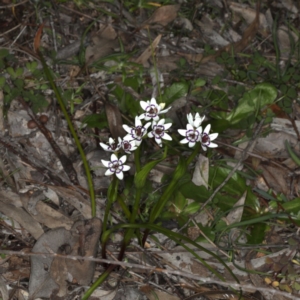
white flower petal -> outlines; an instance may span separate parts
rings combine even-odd
[[[155,137],[154,136],[153,132],[152,131],[148,133],[148,137],[151,138]]]
[[[127,158],[127,156],[125,155],[123,156],[118,160],[123,164],[126,162]]]
[[[189,141],[189,144],[188,145],[190,148],[195,146],[196,142],[194,141]]]
[[[186,126],[187,128],[187,130],[193,130],[194,129],[192,125],[188,123]]]
[[[137,117],[141,120],[142,119],[145,119],[146,116],[144,112],[143,114],[142,114],[139,116]]]
[[[164,131],[164,135],[162,137],[163,139],[168,140],[172,140],[172,137],[168,134],[165,132]]]
[[[207,147],[205,147],[202,143],[201,146],[204,151],[208,150],[207,149]]]
[[[161,114],[168,112],[171,108],[172,107],[168,107],[168,108],[160,111],[160,115]]]
[[[181,140],[180,143],[183,144],[189,143],[189,140],[185,138],[186,139]]]
[[[122,180],[124,176],[123,172],[121,171],[122,172],[116,173],[117,178],[120,180]]]
[[[143,127],[147,130],[151,125],[151,122],[146,123]]]
[[[164,124],[165,131],[166,130],[168,130],[172,125],[172,123],[166,123],[168,124]]]
[[[125,124],[123,126],[124,130],[128,133],[131,133],[131,130],[132,128]]]
[[[209,124],[205,127],[204,132],[204,133],[209,134],[210,128],[211,128],[211,124]]]
[[[216,139],[218,137],[218,133],[213,133],[209,135],[209,137],[211,141]]]
[[[183,129],[178,129],[179,134],[183,136],[187,136],[186,135],[187,130]]]
[[[135,118],[135,127],[140,126],[142,126],[142,123],[139,117],[137,115]]]
[[[219,146],[218,145],[214,143],[210,143],[209,145],[206,145],[211,148],[215,148]]]
[[[144,111],[145,109],[146,111],[146,109],[149,104],[148,103],[144,101],[140,101],[140,105]]]
[[[165,119],[160,119],[157,123],[157,125],[164,125],[165,121]]]
[[[102,164],[107,168],[109,167],[110,161],[102,160],[101,159]]]
[[[109,169],[107,171],[106,169],[105,176],[110,176],[114,174],[114,172]]]
[[[155,138],[156,143],[161,147],[162,145],[162,140],[158,138]]]
[[[110,144],[114,144],[115,142],[115,140],[113,138],[109,137],[109,139],[108,143]]]
[[[111,156],[111,162],[116,161],[118,161],[118,157],[113,153]]]
[[[109,146],[105,144],[100,142],[101,143],[99,143],[102,148],[106,151],[107,151],[109,150]]]
[[[131,167],[127,165],[123,165],[123,170],[124,172],[128,171]]]
[[[151,98],[150,103],[156,106],[158,106],[157,103],[156,99],[155,98]]]

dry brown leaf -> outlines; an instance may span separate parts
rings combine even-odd
[[[108,103],[107,102],[105,106],[106,114],[110,131],[111,134],[114,139],[116,140],[119,138],[117,137],[122,137],[126,134],[122,126],[123,125],[122,118],[119,108],[116,106]]]
[[[175,5],[168,5],[162,6],[155,10],[151,17],[149,19],[142,23],[141,28],[143,28],[150,25],[157,24],[164,26],[171,22],[177,17],[177,13],[180,7],[181,6],[177,4]]]
[[[258,11],[242,4],[237,3],[235,2],[231,2],[229,6],[229,7],[231,10],[239,15],[241,15],[245,20],[247,24],[251,24],[254,20],[256,16],[257,12]],[[259,26],[264,30],[266,30],[269,26],[269,25],[264,14],[260,13],[259,14]]]
[[[52,189],[65,201],[66,201],[71,205],[75,207],[81,214],[83,217],[87,219],[91,217],[91,209],[89,200],[85,199],[80,193],[73,189],[60,186],[56,186],[55,188],[52,186],[48,186]]]
[[[143,66],[152,55],[153,52],[155,52],[155,50],[161,39],[162,35],[160,33],[154,40],[151,45],[147,47],[147,48],[135,61],[136,63],[143,64]]]
[[[93,46],[88,46],[86,49],[85,55],[85,59],[87,63],[87,65],[91,64],[96,61],[103,57],[104,57],[112,53],[114,53],[114,49],[118,47],[119,43],[117,39],[117,34],[115,30],[110,26],[106,26],[106,27],[96,34],[92,36],[92,40],[94,44]]]
[[[247,192],[248,191],[245,191],[241,198],[234,204],[233,208],[227,216],[226,219],[228,223],[226,224],[230,225],[234,223],[240,222],[244,211],[244,206],[246,198]]]
[[[42,201],[47,197],[41,192],[35,192],[31,195],[28,193],[21,195],[21,199],[23,206],[32,217],[38,222],[48,227],[48,228],[52,228],[63,227],[69,230],[73,224],[73,221],[58,211],[52,208],[48,205]]]
[[[193,175],[192,180],[193,183],[198,186],[202,186],[202,185],[208,188],[208,184],[209,168],[209,159],[201,154],[200,154],[197,160],[194,171]]]
[[[87,63],[87,65],[89,65],[103,57],[107,56],[110,54],[114,53],[114,50],[119,44],[118,40],[109,40],[104,38],[98,37],[100,38],[95,39],[96,42],[94,46],[88,46],[86,49],[85,55],[85,59]]]
[[[259,166],[259,170],[262,171],[263,177],[269,189],[271,189],[270,188],[279,193],[283,193],[284,195],[288,195],[289,193],[288,179],[286,170],[278,167],[274,167],[269,165],[262,164]]]
[[[236,53],[240,52],[248,46],[248,45],[255,36],[258,30],[259,26],[259,20],[260,12],[259,14],[260,6],[260,1],[258,1],[257,4],[255,17],[253,21],[244,32],[242,39],[237,42],[233,43],[230,44],[216,52],[215,54],[204,57],[203,56],[202,54],[190,54],[178,53],[186,58],[191,62],[206,63],[210,61],[214,60],[224,52],[232,52]]]

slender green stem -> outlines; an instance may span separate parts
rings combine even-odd
[[[138,213],[140,202],[142,192],[142,188],[137,188],[135,197],[135,201],[133,207],[133,208],[129,221],[130,224],[134,224]],[[126,248],[129,243],[131,238],[134,231],[134,229],[127,229],[125,233],[124,238],[118,259],[122,261]],[[140,157],[140,148],[142,147],[138,147],[134,154],[135,161],[136,173],[137,173],[141,170]]]
[[[189,166],[189,164],[193,161],[195,157],[198,153],[200,149],[201,144],[198,142],[198,144],[197,142],[193,151],[189,157],[188,156],[187,162],[187,166]]]
[[[69,127],[71,133],[73,137],[78,150],[81,156],[82,161],[86,173],[91,202],[91,209],[92,217],[96,217],[96,205],[95,196],[91,174],[88,162],[87,161],[86,157],[76,132],[69,116],[61,96],[60,92],[57,87],[54,81],[50,71],[47,65],[41,52],[38,52],[39,55],[46,75],[55,94],[61,109],[63,113]]]
[[[136,173],[138,173],[141,169],[140,157],[140,153],[142,145],[141,145],[135,150],[134,154],[134,158],[135,162]]]
[[[82,300],[87,300],[98,287],[99,286],[106,280],[109,275],[113,270],[116,266],[117,265],[110,265],[106,271],[102,274],[100,276],[92,285],[86,292],[82,298]]]
[[[118,203],[121,207],[124,213],[128,220],[130,219],[131,213],[128,208],[122,196],[123,195],[118,195],[117,199]]]
[[[157,218],[161,213],[167,202],[170,198],[174,192],[177,186],[178,181],[186,171],[186,170],[188,166],[193,160],[198,153],[200,148],[200,143],[197,143],[193,151],[186,161],[186,164],[182,164],[182,168],[176,168],[176,169],[173,174],[173,178],[168,186],[165,190],[160,199],[157,203],[153,208],[150,215],[149,221],[150,223],[154,223]],[[149,234],[149,230],[146,230],[143,237],[142,244],[144,244]]]
[[[102,231],[104,232],[107,230],[107,226],[108,220],[109,215],[112,204],[114,203],[117,198],[118,187],[119,181],[118,179],[114,174],[113,179],[109,187],[108,194],[107,193],[108,200],[105,208],[105,212],[104,214]]]

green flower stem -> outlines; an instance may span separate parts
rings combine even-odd
[[[106,271],[100,275],[100,276],[92,285],[86,292],[83,296],[81,300],[87,300],[98,287],[99,286],[106,280],[109,275],[113,270],[116,266],[117,265],[110,265]]]
[[[108,218],[111,207],[114,202],[117,198],[118,186],[119,182],[118,178],[114,175],[113,174],[113,179],[109,187],[108,194],[107,193],[108,201],[105,210],[105,212],[103,222],[103,231],[104,233],[107,229]]]
[[[119,180],[114,174],[113,179],[109,187],[108,194],[108,202],[106,206],[103,220],[102,231],[103,233],[106,232],[107,228],[108,220],[109,215],[112,204],[114,203],[117,198]],[[106,243],[103,243],[102,246],[102,257],[105,258],[106,256]]]
[[[120,195],[118,195],[117,199],[118,203],[121,207],[124,213],[128,220],[130,219],[131,213],[128,208],[125,202],[124,201],[123,197]]]
[[[186,163],[183,163],[179,164],[173,174],[173,177],[170,183],[162,195],[160,199],[154,207],[150,214],[149,223],[154,223],[155,221],[161,213],[163,209],[174,192],[177,186],[177,183],[186,172],[188,165],[193,161],[195,157],[198,153],[200,148],[200,143],[197,143],[193,151],[186,161]],[[149,230],[146,230],[144,234],[143,240],[142,242],[143,246],[149,234]]]
[[[63,113],[69,127],[71,133],[73,137],[78,150],[81,156],[84,168],[86,173],[91,202],[91,211],[92,217],[96,217],[96,205],[95,196],[91,174],[89,166],[84,152],[80,142],[78,136],[70,119],[68,113],[66,109],[61,95],[54,81],[51,73],[47,65],[41,52],[39,51],[38,50],[39,57],[40,55],[41,62],[47,78],[55,94],[61,109]]]
[[[193,151],[189,157],[188,156],[187,162],[187,166],[189,166],[189,164],[193,161],[195,157],[198,153],[200,149],[201,144],[200,143],[199,141],[198,144],[197,142]]]
[[[141,169],[140,157],[141,145],[135,150],[134,154],[134,158],[135,162],[136,173],[138,173]]]
[[[137,188],[135,197],[135,201],[134,203],[132,212],[129,219],[129,223],[131,224],[135,224],[136,217],[138,213],[140,202],[142,192],[142,188]],[[126,230],[124,238],[118,259],[122,261],[126,248],[130,241],[134,231],[135,230],[130,228]],[[137,148],[137,149],[134,153],[136,171],[137,174],[141,169],[140,158],[140,150],[141,146]]]

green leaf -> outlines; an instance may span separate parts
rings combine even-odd
[[[26,68],[32,73],[35,71],[38,65],[39,64],[35,61],[31,62],[27,62],[26,64]]]
[[[171,105],[174,101],[186,95],[188,91],[188,84],[184,82],[180,82],[178,83],[173,83],[170,87],[166,88],[164,93],[162,96],[162,102],[167,104],[165,105],[167,106]]]
[[[13,81],[13,82],[16,87],[20,89],[23,89],[24,85],[24,81],[22,79],[18,78]]]
[[[0,77],[0,88],[3,88],[5,84],[6,80],[6,78],[4,77]]]
[[[199,202],[203,203],[207,200],[210,195],[210,192],[203,186],[196,186],[191,180],[185,184],[181,185],[179,189],[183,196],[189,199],[192,199]]]
[[[250,227],[250,233],[247,237],[248,243],[251,244],[260,244],[264,241],[265,237],[265,233],[267,228],[267,224],[265,223],[255,223],[257,224],[252,224],[254,225]]]
[[[9,51],[6,49],[0,49],[0,60],[4,59],[5,57],[9,55]]]
[[[285,145],[288,152],[288,153],[294,162],[299,166],[300,166],[300,159],[291,148],[291,147],[288,141],[285,141]]]
[[[8,67],[6,70],[13,80],[14,79],[16,78],[16,77],[14,69],[12,67]]]
[[[214,241],[215,239],[215,232],[209,227],[205,227],[201,224],[197,224],[198,226],[205,235],[209,240]],[[207,242],[208,244],[208,241],[201,233],[198,238],[196,238],[195,242],[199,243],[200,242]]]
[[[192,203],[191,203],[186,207],[184,209],[182,213],[188,215],[193,214],[199,211],[200,209],[200,205],[201,207],[200,203],[194,202]]]
[[[272,85],[268,83],[261,83],[263,84],[258,84],[255,88],[245,93],[242,98],[239,102],[238,106],[227,116],[227,120],[231,122],[231,124],[235,124],[242,120],[248,116],[257,112],[267,105],[272,104],[276,100],[277,96],[277,92],[276,88]]]
[[[298,214],[300,210],[300,198],[296,198],[288,202],[281,204],[286,211],[290,213]]]
[[[194,87],[201,87],[205,85],[206,83],[207,82],[203,79],[200,78],[198,79],[194,82]]]
[[[87,124],[88,127],[93,128],[97,128],[102,129],[109,126],[107,120],[106,115],[104,112],[100,114],[92,114],[85,117],[84,118],[82,121],[83,123]]]
[[[173,201],[172,202],[173,206],[174,206],[176,211],[180,214],[186,205],[187,201],[185,197],[179,192],[177,192]]]
[[[135,187],[139,189],[144,187],[147,177],[149,173],[159,162],[163,161],[166,157],[167,151],[167,147],[166,147],[162,158],[148,163],[137,173],[136,174],[134,179]]]
[[[19,68],[21,67],[17,68],[15,72],[16,76],[17,77],[23,76],[22,75],[24,70],[22,69],[24,68]]]

